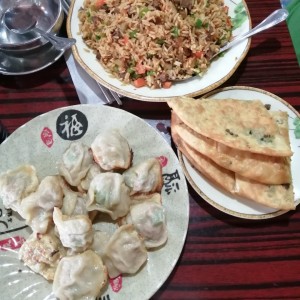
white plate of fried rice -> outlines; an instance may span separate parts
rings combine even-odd
[[[158,102],[165,101],[169,98],[185,95],[196,97],[216,88],[225,82],[235,71],[246,55],[250,47],[250,40],[246,40],[217,57],[211,60],[212,56],[217,53],[219,48],[235,37],[251,29],[251,21],[248,9],[244,0],[237,1],[227,0],[155,0],[151,2],[144,0],[73,0],[67,22],[68,36],[77,39],[76,45],[72,47],[74,57],[92,78],[108,88],[122,95],[138,100]]]

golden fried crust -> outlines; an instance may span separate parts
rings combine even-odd
[[[246,100],[226,99],[219,100],[211,99],[206,99],[196,100],[192,98],[184,97],[169,100],[168,104],[183,122],[197,133],[210,138],[225,145],[236,149],[273,156],[291,156],[292,152],[289,143],[282,136],[276,123],[261,101],[255,100],[244,101]]]
[[[266,184],[283,184],[291,182],[291,176],[289,158],[283,157],[269,156],[236,149],[227,146],[195,132],[189,127],[182,122],[174,112],[172,112],[172,130],[176,132],[182,140],[192,148],[213,160],[217,164],[222,167],[237,173],[247,178]],[[287,117],[282,119],[285,121],[282,125],[287,126]],[[283,133],[288,134],[288,130],[283,130]]]

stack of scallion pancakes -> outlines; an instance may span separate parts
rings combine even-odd
[[[194,167],[214,183],[231,194],[240,196],[272,208],[280,210],[290,210],[295,209],[294,196],[290,166],[292,153],[289,140],[288,121],[288,113],[281,111],[269,111],[260,100],[210,99],[204,99],[196,100],[191,98],[183,97],[168,101],[168,105],[172,108],[171,128],[173,141]]]

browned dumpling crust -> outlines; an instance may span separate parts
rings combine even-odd
[[[55,235],[53,230],[51,230],[47,233],[43,234],[32,233],[21,247],[19,251],[19,257],[24,263],[27,266],[35,272],[41,275],[49,281],[53,281],[57,266],[59,262],[62,257],[66,256],[66,251],[61,242],[59,238]]]

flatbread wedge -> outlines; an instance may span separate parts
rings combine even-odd
[[[293,210],[296,208],[294,198],[293,187],[292,183],[288,184],[278,185],[267,185],[252,181],[235,173],[236,191],[235,193],[239,195],[259,203],[276,209],[283,210]]]
[[[212,160],[198,152],[185,143],[179,136],[176,131],[172,131],[172,137],[174,142],[182,153],[183,153],[195,168],[214,183],[228,192],[234,195],[238,195],[266,206],[280,210],[291,210],[295,209],[293,186],[292,184],[282,185],[268,185],[259,183],[245,178],[214,163]]]
[[[248,100],[224,99],[220,100],[214,99],[204,99],[197,100],[188,97],[172,98],[167,103],[184,123],[198,133],[204,136],[208,137],[229,147],[245,151],[273,156],[282,156],[286,157],[292,155],[290,144],[280,135],[278,126],[262,102],[258,100]]]
[[[192,148],[187,145],[180,137],[175,130],[172,130],[172,138],[174,142],[178,148],[187,158],[190,162],[198,171],[204,175],[215,184],[227,191],[232,193],[235,188],[235,177],[233,172],[225,169],[216,164],[212,164],[212,161],[208,158],[206,156],[202,155]]]
[[[270,184],[283,184],[291,182],[290,162],[290,157],[269,156],[236,149],[227,146],[200,134],[197,133],[181,121],[173,110],[171,118],[171,127],[186,144],[197,151],[213,160],[218,165],[224,168],[239,174],[244,177],[254,180],[261,183]],[[278,125],[280,133],[283,137],[289,141],[288,130],[288,117],[286,112],[277,111],[275,112],[270,112]]]

